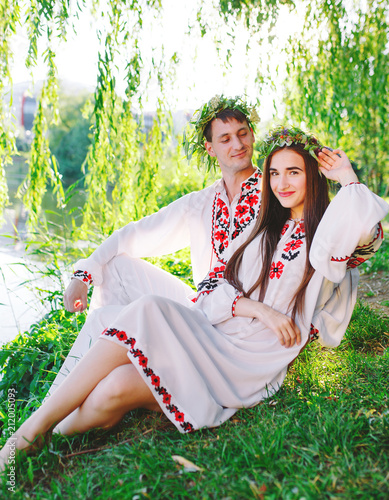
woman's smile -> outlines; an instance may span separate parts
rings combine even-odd
[[[303,158],[299,154],[292,150],[283,149],[275,153],[272,158],[269,170],[270,172],[270,186],[274,194],[280,203],[285,208],[290,208],[291,218],[301,218],[303,214],[304,203],[306,191],[306,179],[305,164]]]

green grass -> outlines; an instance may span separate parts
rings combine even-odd
[[[127,415],[124,421],[111,431],[97,431],[71,438],[55,436],[52,444],[33,457],[19,457],[16,473],[16,492],[11,494],[5,481],[1,482],[0,498],[30,499],[167,499],[322,499],[388,499],[389,461],[389,407],[388,403],[389,381],[389,319],[379,315],[364,304],[358,304],[344,341],[338,349],[324,349],[315,343],[307,348],[292,367],[282,388],[276,395],[253,408],[239,411],[230,421],[215,429],[205,429],[189,435],[181,435],[165,417],[144,411],[137,411]],[[187,472],[171,458],[177,454],[195,463],[203,471]],[[73,456],[68,454],[98,448],[87,453]]]

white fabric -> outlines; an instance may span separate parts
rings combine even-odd
[[[116,265],[117,258],[101,268],[109,275],[115,266],[115,275],[108,278],[120,283],[113,292],[115,305],[107,305],[94,311],[88,325],[92,339],[105,328],[102,339],[116,342],[128,349],[128,356],[154,394],[163,411],[181,432],[208,426],[218,425],[227,419],[239,408],[252,406],[278,389],[284,380],[288,365],[299,353],[301,346],[282,347],[275,334],[257,320],[232,316],[232,305],[238,292],[222,278],[212,275],[214,288],[199,296],[195,304],[185,297],[187,289],[179,289],[172,281],[172,289],[159,291],[157,295],[149,295],[151,289],[158,284],[164,289],[166,276],[158,275],[146,288],[142,297],[134,300],[127,290],[129,284],[122,285],[123,260],[120,256],[121,263]],[[322,219],[311,249],[312,263],[316,270],[306,292],[304,314],[295,318],[302,334],[302,346],[307,342],[312,321],[317,329],[321,342],[327,345],[338,345],[347,327],[356,298],[357,270],[346,270],[344,263],[340,272],[339,259],[354,252],[356,246],[364,247],[373,241],[376,248],[380,243],[378,223],[388,211],[388,205],[369,191],[365,186],[354,184],[341,189]],[[286,225],[274,256],[265,303],[284,314],[288,313],[288,305],[301,279],[305,265],[306,251],[304,230],[301,224],[295,226],[290,220]],[[246,290],[254,283],[259,273],[262,260],[259,249],[259,237],[247,247],[243,257],[240,278]],[[225,259],[243,242],[235,240],[230,242]],[[138,286],[142,287],[145,280],[141,276],[134,288],[136,296]],[[336,269],[337,283],[330,281],[332,269]],[[343,234],[352,234],[351,241],[344,241]],[[82,355],[85,350],[83,345],[75,355]],[[362,203],[366,210],[358,211],[357,205]],[[338,208],[345,215],[338,218]],[[170,300],[174,288],[175,300]],[[251,298],[258,298],[257,290]],[[136,267],[140,261],[131,261]],[[314,260],[320,254],[320,261]],[[328,241],[334,242],[326,247]]]
[[[213,250],[211,235],[212,235],[213,201],[216,193],[220,193],[221,198],[229,205],[229,203],[221,179],[202,191],[190,193],[175,201],[157,212],[138,221],[130,223],[115,232],[93,252],[91,256],[76,263],[75,269],[87,269],[92,275],[94,285],[103,285],[102,269],[111,259],[120,254],[125,254],[133,258],[137,258],[158,256],[173,253],[190,245],[193,277],[195,284],[199,283],[218,259]],[[233,214],[240,198],[235,197],[230,207]]]
[[[78,260],[73,269],[85,271],[92,276],[94,288],[87,319],[49,391],[47,397],[51,394],[95,342],[103,330],[115,316],[118,307],[129,304],[146,294],[154,294],[183,303],[189,295],[193,296],[193,290],[174,276],[139,259],[139,257],[157,256],[177,251],[190,245],[193,277],[196,284],[200,282],[208,272],[217,266],[224,251],[216,251],[212,240],[215,216],[214,211],[216,198],[227,207],[231,215],[229,223],[229,240],[231,240],[238,206],[240,202],[253,192],[259,192],[261,174],[257,171],[242,184],[241,191],[230,204],[222,180],[218,180],[211,186],[201,191],[190,193],[157,212],[136,222],[132,222],[114,233],[105,241],[86,259]],[[255,215],[234,241],[242,242],[251,229],[259,209],[260,196],[257,196]]]

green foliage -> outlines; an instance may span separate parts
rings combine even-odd
[[[6,402],[9,388],[15,388],[18,402],[18,408],[22,409],[33,401],[40,402],[50,386],[61,366],[85,319],[84,313],[78,316],[68,314],[63,310],[55,310],[47,315],[44,319],[37,324],[33,325],[29,332],[19,335],[12,341],[2,346],[0,353],[0,397],[1,401]]]
[[[255,27],[258,31],[269,20],[273,26],[278,18],[280,7],[284,5],[288,6],[292,9],[295,8],[295,0],[268,0],[265,2],[258,0],[219,0],[219,9],[224,18],[226,23],[231,22],[231,18],[235,17],[239,18],[244,17],[247,27]]]
[[[86,158],[91,141],[89,135],[90,124],[83,114],[83,109],[89,96],[85,94],[71,95],[62,92],[59,98],[59,109],[60,119],[58,124],[50,127],[49,134],[49,138],[50,148],[58,163],[58,170],[64,181],[68,185],[75,181],[80,179],[84,175],[81,168]]]
[[[20,18],[20,8],[18,0],[0,0],[0,7],[0,95],[3,97],[7,83],[11,80],[10,68],[12,60],[11,37],[15,32]],[[13,131],[7,124],[6,111],[6,106],[2,97],[0,100],[0,224],[3,219],[3,210],[8,202],[8,189],[5,174],[5,166],[12,164],[12,154],[16,154],[16,146]]]
[[[373,313],[371,308],[365,303],[358,301],[353,313],[350,324],[348,328],[344,339],[341,348],[353,349],[362,352],[374,352],[380,348],[387,348],[389,345],[389,318],[381,315],[378,313]]]
[[[160,257],[148,258],[146,260],[172,274],[179,278],[184,282],[196,290],[196,286],[193,282],[191,262],[190,249],[186,248],[188,249],[181,250],[173,254]]]
[[[167,205],[177,199],[191,192],[200,190],[214,182],[216,178],[220,177],[220,173],[210,172],[202,172],[195,166],[193,162],[188,163],[187,159],[182,156],[181,146],[182,140],[178,135],[176,148],[164,149],[160,170],[160,181],[156,197],[158,207],[162,207]]]
[[[389,91],[389,57],[387,46],[389,28],[387,3],[373,1],[348,3],[336,0],[327,1],[317,0],[307,6],[304,37],[295,39],[288,47],[292,57],[288,67],[289,76],[285,94],[289,117],[320,133],[331,144],[345,149],[359,166],[361,178],[376,192],[382,195],[386,193],[389,170],[388,163],[388,119],[389,105],[386,97]]]
[[[43,197],[46,191],[47,180],[50,179],[52,187],[53,193],[56,194],[58,207],[62,206],[64,198],[64,193],[55,158],[51,156],[48,137],[47,138],[48,122],[49,119],[47,115],[50,108],[52,116],[51,119],[55,124],[58,118],[57,106],[58,96],[58,88],[56,70],[54,59],[55,54],[48,48],[47,55],[50,70],[48,79],[45,85],[43,86],[33,127],[33,142],[31,148],[31,155],[29,161],[29,170],[25,184],[18,190],[18,196],[23,198],[24,204],[29,214],[29,224],[31,229],[37,225]]]

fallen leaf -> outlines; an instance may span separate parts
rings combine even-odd
[[[267,488],[265,484],[262,484],[259,488],[258,485],[253,481],[249,481],[249,485],[251,490],[253,494],[255,499],[260,500],[264,500],[264,494],[267,490]]]
[[[178,455],[173,455],[172,458],[174,461],[183,466],[185,472],[196,472],[203,471],[203,469],[194,464],[194,463],[183,457]]]

